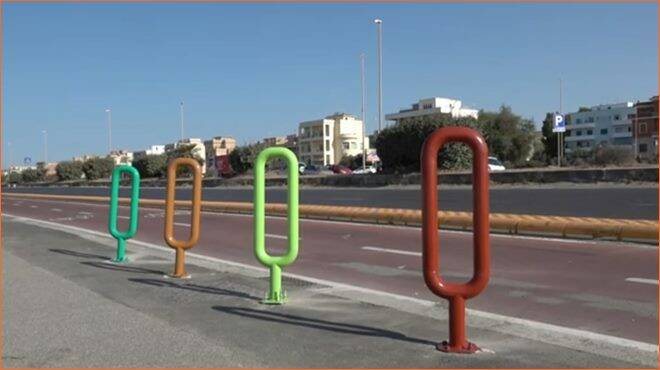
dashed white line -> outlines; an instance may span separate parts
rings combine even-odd
[[[279,239],[288,240],[288,236],[284,235],[272,234],[267,233],[266,232],[265,237]],[[299,238],[300,241],[303,238]]]
[[[38,206],[34,205],[30,205],[30,208],[38,208]]]
[[[390,253],[395,254],[408,255],[421,257],[423,253],[394,249],[389,249],[377,247],[369,246],[364,246],[360,249],[378,252]]]
[[[119,215],[118,217],[117,215],[117,218],[124,219],[130,219],[130,217],[128,216],[123,216]]]
[[[626,278],[625,281],[639,283],[647,284],[658,285],[659,283],[657,279],[652,279],[640,278],[628,277],[630,278]]]
[[[51,211],[58,212],[62,212],[62,210],[58,208],[51,208]]]
[[[186,223],[182,223],[174,222],[173,224],[177,226],[190,227],[191,225]]]

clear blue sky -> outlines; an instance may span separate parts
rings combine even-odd
[[[3,154],[7,165],[7,141],[11,141],[14,164],[30,156],[34,162],[43,159],[43,129],[48,131],[49,160],[64,160],[79,154],[107,153],[106,106],[112,109],[114,147],[136,150],[177,140],[179,136],[179,101],[185,101],[186,133],[188,137],[234,136],[241,143],[295,132],[299,122],[323,117],[336,111],[360,114],[360,52],[367,53],[368,131],[376,129],[376,18],[383,18],[384,92],[384,113],[399,110],[421,98],[436,96],[458,98],[472,107],[495,110],[503,103],[539,124],[547,111],[558,110],[558,77],[564,80],[564,111],[571,111],[582,105],[645,99],[658,93],[657,4],[297,4],[279,5],[249,4],[4,4],[3,25]]]

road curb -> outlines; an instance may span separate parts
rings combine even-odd
[[[649,220],[641,220],[575,217],[490,213],[490,227],[492,231],[517,235],[533,235],[571,238],[602,238],[631,241],[658,242],[658,222]],[[395,225],[420,226],[422,217],[421,210],[386,208],[310,205],[300,205],[299,213],[302,218],[360,222]],[[472,212],[439,211],[438,216],[438,227],[465,230],[472,230]],[[2,195],[8,198],[58,200],[97,203],[109,203],[109,197],[35,194],[27,193],[6,193]],[[241,202],[202,201],[202,211],[234,213],[253,213],[252,203]],[[270,216],[286,216],[286,204],[271,203],[266,205],[266,214]],[[166,202],[162,199],[140,199],[140,205],[145,206],[164,208]],[[176,201],[176,207],[185,209],[190,207],[190,201]],[[130,205],[130,198],[119,198],[119,204]]]

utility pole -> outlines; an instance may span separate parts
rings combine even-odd
[[[47,140],[47,130],[42,130],[42,132],[44,135],[44,165],[46,166],[48,163],[48,159]]]
[[[558,131],[557,135],[558,147],[558,166],[561,167],[562,163],[563,145],[562,141],[563,137],[563,133]],[[559,114],[563,114],[562,111],[562,78],[559,78]]]
[[[180,104],[180,138],[182,142],[184,139],[184,103],[183,100]]]
[[[9,172],[11,172],[12,162],[12,144],[9,140],[7,144],[8,148],[8,157],[9,161],[8,164],[8,168]]]
[[[104,111],[107,113],[108,129],[108,149],[109,153],[107,154],[111,154],[112,150],[112,125],[111,114],[111,110],[112,109],[108,108]]]
[[[366,168],[366,163],[367,149],[365,145],[366,139],[366,131],[365,108],[365,54],[361,52],[360,58],[361,56],[361,109],[362,131],[362,137],[363,135],[362,142],[363,151],[362,160],[362,167],[364,171]]]
[[[382,121],[383,117],[382,112],[382,19],[375,19],[374,22],[377,26],[377,35],[378,65],[378,132],[382,131]]]

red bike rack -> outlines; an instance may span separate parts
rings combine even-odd
[[[489,280],[490,272],[489,211],[489,196],[488,149],[484,139],[477,131],[462,127],[444,127],[433,132],[425,141],[422,150],[421,165],[423,202],[422,207],[423,270],[426,285],[435,294],[449,301],[449,329],[450,339],[437,345],[437,349],[444,352],[465,353],[473,353],[480,349],[476,345],[467,341],[465,330],[465,300],[476,296],[485,288]],[[443,145],[450,142],[463,142],[471,148],[473,155],[473,166],[472,173],[474,210],[473,215],[473,225],[474,271],[471,280],[464,284],[446,283],[440,275],[439,266],[440,257],[438,235],[438,202],[437,187],[438,181],[437,170],[438,154]]]

